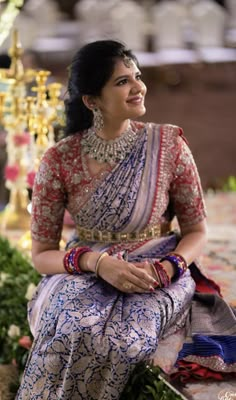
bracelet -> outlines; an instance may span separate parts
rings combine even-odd
[[[170,262],[175,268],[175,273],[172,279],[172,281],[174,281],[178,279],[184,274],[187,269],[187,263],[183,256],[182,256],[179,254],[174,252],[170,252],[159,261],[162,262],[166,260]]]
[[[170,284],[170,278],[162,264],[158,261],[154,261],[153,265],[155,269],[157,275],[161,286],[159,287],[163,288],[167,288]]]
[[[154,274],[158,280],[159,282],[160,280],[160,278],[154,265],[152,260],[147,260],[149,261],[149,265],[150,265],[154,273]]]
[[[106,252],[104,252],[100,254],[96,262],[95,267],[95,274],[98,278],[99,276],[98,272],[99,268],[101,262],[104,257],[108,256],[110,255]]]
[[[63,259],[63,265],[66,271],[70,274],[80,274],[83,272],[79,266],[79,259],[82,255],[83,254],[87,252],[91,252],[92,250],[91,248],[87,247],[75,247],[77,248],[72,248],[67,251]]]

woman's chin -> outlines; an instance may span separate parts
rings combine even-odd
[[[141,117],[146,113],[146,108],[147,107],[144,106],[140,107],[136,109],[132,110],[132,113],[130,113],[130,118],[133,119]]]

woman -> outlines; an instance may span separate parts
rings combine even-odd
[[[191,263],[197,278],[202,276],[193,262],[201,252],[207,237],[206,214],[198,172],[180,127],[169,125],[145,124],[134,120],[144,115],[146,88],[135,56],[120,43],[113,41],[97,41],[84,46],[75,56],[71,65],[68,89],[69,95],[66,106],[67,126],[67,137],[48,150],[42,159],[34,187],[32,221],[32,256],[35,267],[41,274],[45,274],[29,307],[30,325],[35,338],[17,399],[118,399],[130,374],[138,362],[158,357],[159,345],[185,330],[195,289],[195,283],[188,268]],[[76,225],[76,232],[65,251],[59,249],[65,208],[69,211]],[[181,236],[171,231],[170,224],[175,214],[178,219]],[[175,361],[177,353],[163,360],[168,369]],[[216,291],[215,286],[206,280],[209,290]]]

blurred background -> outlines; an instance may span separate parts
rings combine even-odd
[[[220,190],[230,176],[236,176],[236,135],[235,131],[236,119],[236,0],[166,0],[160,1],[146,0],[28,0],[20,8],[20,12],[14,22],[14,28],[18,29],[20,39],[24,52],[22,59],[25,68],[43,68],[51,71],[51,80],[62,82],[65,92],[69,64],[73,55],[78,48],[89,41],[106,38],[113,38],[125,42],[137,55],[148,91],[146,100],[147,112],[142,120],[155,122],[177,124],[183,128],[199,169],[204,190]],[[9,34],[0,46],[0,68],[4,68],[8,61],[7,55],[11,42]],[[3,10],[7,2],[1,1],[0,6]]]

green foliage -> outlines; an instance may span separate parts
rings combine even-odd
[[[141,363],[137,365],[129,379],[123,392],[119,400],[181,400],[181,397],[172,390],[168,386],[161,378],[160,373],[161,372],[160,368],[148,365]]]
[[[13,361],[17,364],[20,370],[23,369],[25,364],[28,353],[28,349],[19,344],[19,339],[26,335],[32,338],[29,328],[27,318],[27,305],[28,299],[25,297],[29,286],[33,284],[36,286],[40,279],[40,275],[36,272],[28,258],[15,248],[11,246],[8,240],[0,237],[0,318],[0,364],[7,364]],[[15,333],[9,334],[11,327],[15,327]]]
[[[223,187],[224,192],[225,191],[236,192],[236,176],[229,176],[226,182]]]

